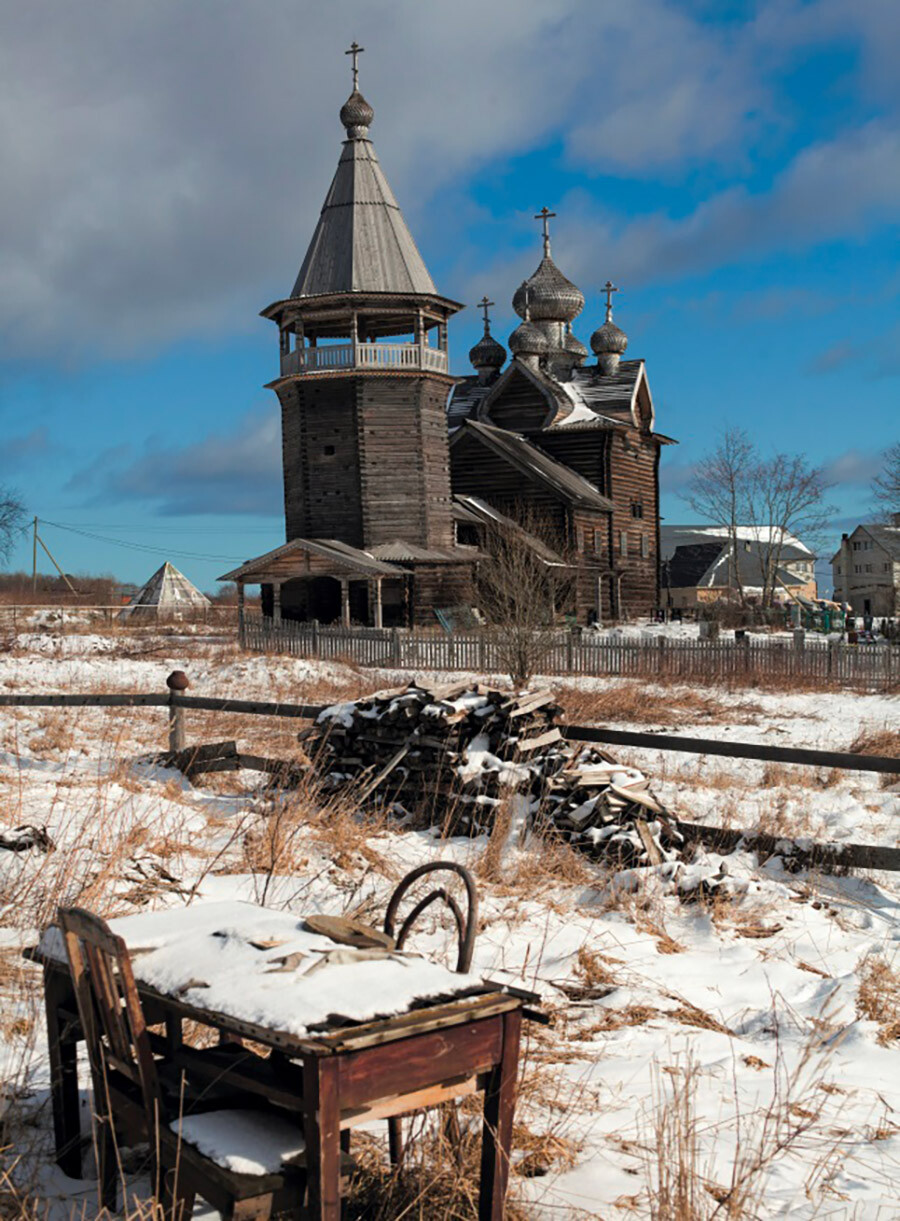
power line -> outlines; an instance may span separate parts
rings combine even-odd
[[[54,527],[83,537],[128,549],[154,554],[214,562],[243,563],[242,557],[219,555],[208,555],[175,549],[154,547],[150,545],[131,541],[111,538],[74,527],[41,519],[41,524]]]

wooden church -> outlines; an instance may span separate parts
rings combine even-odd
[[[670,440],[655,432],[653,405],[643,360],[621,361],[628,340],[612,320],[612,284],[607,285],[606,321],[590,337],[596,365],[570,327],[585,305],[582,293],[560,272],[550,256],[549,211],[543,210],[544,258],[512,300],[522,321],[509,338],[511,358],[490,333],[489,302],[484,300],[484,336],[469,353],[476,374],[462,379],[449,373],[448,321],[463,305],[438,294],[368,138],[375,113],[358,89],[357,44],[353,44],[353,91],[339,114],[346,134],[336,172],[291,294],[262,311],[280,330],[280,372],[271,385],[281,404],[286,543],[219,578],[262,587],[263,612],[273,617],[379,625],[434,624],[436,610],[472,605],[474,567],[483,560],[498,513],[514,521],[540,518],[576,575],[573,611],[581,622],[648,614],[659,604],[658,451]]]

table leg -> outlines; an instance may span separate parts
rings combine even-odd
[[[77,1034],[65,1028],[60,1012],[64,1008],[75,1011],[74,994],[68,977],[58,970],[44,967],[44,991],[50,1067],[50,1088],[57,1164],[66,1175],[75,1178],[82,1178],[82,1160],[80,1106],[77,1073]]]
[[[480,1190],[478,1221],[502,1221],[508,1177],[513,1121],[516,1097],[521,1018],[521,1010],[515,1009],[503,1015],[503,1039],[501,1060],[491,1071],[485,1091]]]
[[[308,1057],[304,1062],[303,1097],[309,1204],[307,1213],[312,1221],[339,1221],[341,1209],[340,1196],[340,1112],[337,1057]]]

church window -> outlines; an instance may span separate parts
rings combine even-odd
[[[638,519],[643,519],[643,503],[640,501],[634,501],[631,505],[631,513],[633,518]]]
[[[333,456],[335,453],[335,445],[325,445],[323,449],[324,456]]]
[[[857,551],[860,550],[861,545],[859,541],[854,541],[853,544],[853,550]]]
[[[645,534],[640,535],[640,549],[642,558],[649,558],[649,537]]]
[[[836,573],[837,575],[841,575],[842,571],[841,566],[837,564],[836,569]]]
[[[620,549],[621,556],[627,556],[628,552],[628,537],[627,532],[621,530],[619,539]]]
[[[883,566],[883,571],[885,572],[889,572],[890,570],[890,564],[888,563],[884,563]]]

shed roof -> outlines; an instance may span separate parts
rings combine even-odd
[[[334,293],[365,292],[436,294],[436,289],[379,163],[374,147],[369,139],[357,136],[347,139],[311,241],[291,294],[295,298]]]
[[[451,441],[451,446],[458,444],[463,438],[470,437],[485,445],[528,477],[541,483],[557,496],[567,501],[586,505],[605,512],[611,512],[614,508],[612,501],[600,493],[594,485],[571,469],[553,459],[517,433],[473,420],[467,420],[455,433]]]

